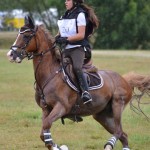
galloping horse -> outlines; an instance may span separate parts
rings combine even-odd
[[[62,70],[62,64],[58,58],[56,54],[55,40],[45,28],[43,25],[38,26],[34,25],[34,24],[30,17],[25,17],[25,24],[20,30],[16,40],[7,54],[10,61],[20,63],[26,57],[29,59],[33,59],[34,72],[36,83],[35,91],[36,89],[35,98],[37,103],[42,109],[42,128],[40,137],[45,143],[46,147],[50,150],[68,150],[68,147],[64,145],[59,146],[53,142],[50,130],[53,122],[61,118],[67,118],[75,120],[75,118],[79,118],[85,116],[92,115],[94,119],[102,125],[112,136],[107,142],[104,147],[105,150],[112,150],[115,146],[118,139],[122,142],[123,150],[130,150],[128,144],[127,134],[123,131],[121,121],[122,113],[125,107],[131,99],[134,88],[137,88],[142,91],[150,91],[150,77],[136,74],[132,74],[128,73],[126,76],[122,77],[118,73],[111,71],[97,71],[102,76],[104,83],[101,88],[90,91],[93,99],[91,106],[84,105],[76,92],[66,84],[64,74]],[[79,110],[74,111],[77,102],[78,100],[78,104]]]

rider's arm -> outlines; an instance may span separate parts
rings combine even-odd
[[[74,42],[72,41],[76,41],[83,40],[85,36],[86,24],[85,14],[84,13],[80,13],[77,18],[77,22],[78,32],[76,35],[68,37],[68,40]]]

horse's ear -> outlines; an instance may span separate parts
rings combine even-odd
[[[35,27],[34,23],[30,16],[25,16],[25,25],[30,27],[30,28],[34,29]]]
[[[29,23],[28,16],[25,16],[25,25],[29,25]]]

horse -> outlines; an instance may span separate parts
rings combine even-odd
[[[52,136],[50,130],[53,122],[59,119],[66,118],[71,119],[75,121],[80,121],[81,117],[89,116],[90,115],[109,132],[112,136],[108,140],[104,146],[104,150],[112,150],[119,139],[122,144],[123,150],[130,150],[128,143],[128,139],[127,134],[123,131],[122,126],[121,120],[123,111],[128,103],[131,101],[133,94],[135,88],[143,92],[150,92],[150,76],[140,75],[136,73],[127,73],[126,75],[122,76],[117,73],[113,71],[107,70],[97,70],[103,79],[104,84],[101,88],[89,91],[93,100],[90,106],[84,104],[78,95],[76,91],[69,87],[65,80],[65,78],[62,67],[61,59],[58,59],[58,55],[57,53],[58,49],[55,44],[55,40],[46,28],[42,25],[35,25],[30,17],[26,15],[25,20],[25,24],[20,29],[17,37],[14,43],[7,54],[8,58],[12,62],[21,63],[24,58],[32,59],[35,79],[35,99],[37,103],[42,110],[42,127],[40,136],[41,140],[45,143],[46,148],[50,150],[68,150],[69,148],[65,145],[59,146],[52,140]],[[79,109],[76,108],[77,101]]]

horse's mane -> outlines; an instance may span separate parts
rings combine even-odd
[[[39,28],[45,33],[46,37],[47,38],[50,45],[53,45],[54,41],[55,43],[55,38],[54,38],[49,30],[43,25],[39,25]],[[55,47],[52,51],[53,56],[57,58],[55,59],[60,62],[61,60],[61,56],[60,51],[58,47]]]
[[[52,43],[54,42],[54,38],[49,30],[43,25],[39,25],[39,28],[44,31],[45,34],[49,42]]]

